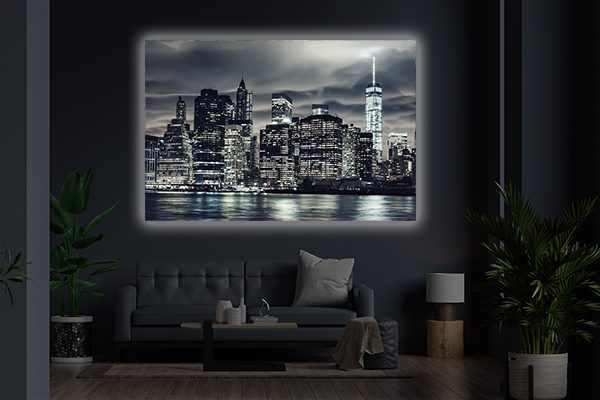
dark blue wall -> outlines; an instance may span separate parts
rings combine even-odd
[[[52,1],[51,49],[51,113],[51,190],[57,194],[64,179],[74,170],[95,169],[95,179],[90,206],[94,215],[116,202],[118,206],[114,213],[97,228],[107,238],[88,253],[100,257],[125,256],[124,271],[97,277],[108,298],[86,298],[82,300],[81,312],[94,315],[95,350],[105,352],[112,349],[114,296],[118,287],[134,281],[136,261],[140,259],[198,258],[211,259],[295,259],[300,248],[322,257],[352,257],[356,258],[355,279],[376,289],[376,314],[397,319],[400,325],[400,345],[403,352],[424,353],[426,321],[432,314],[432,309],[425,301],[425,273],[440,271],[465,271],[470,285],[473,275],[474,256],[471,227],[458,216],[472,206],[478,185],[486,185],[485,176],[478,182],[474,171],[485,170],[486,159],[481,157],[475,141],[473,124],[485,110],[485,96],[475,96],[475,86],[485,70],[475,56],[480,50],[474,46],[473,19],[469,1],[384,2],[304,2],[283,12],[268,2],[244,2],[233,8],[229,2],[72,2]],[[330,34],[342,32],[358,39],[376,36],[388,39],[412,38],[417,40],[418,69],[418,215],[416,223],[225,223],[219,226],[190,223],[179,228],[165,228],[159,223],[141,222],[140,180],[133,175],[139,168],[143,127],[136,124],[138,118],[135,79],[140,72],[135,56],[144,32],[179,32],[183,30],[236,32],[247,37],[266,29],[284,34],[313,35],[320,30]],[[467,292],[467,302],[459,307],[459,317],[466,320],[466,348],[482,351],[484,342],[473,326],[471,294]],[[53,298],[52,311],[56,314],[58,299]]]

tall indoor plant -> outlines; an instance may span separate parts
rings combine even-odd
[[[58,199],[50,193],[50,209],[52,218],[50,222],[51,232],[61,236],[61,242],[52,248],[50,254],[50,291],[60,290],[60,308],[61,316],[52,316],[53,328],[53,361],[64,362],[86,362],[92,360],[90,343],[84,343],[81,337],[74,337],[79,332],[85,332],[91,342],[91,326],[92,316],[79,316],[80,294],[88,294],[96,296],[105,296],[99,289],[89,289],[98,285],[80,276],[83,270],[94,265],[115,263],[121,259],[90,260],[78,252],[103,239],[104,235],[100,233],[92,236],[87,236],[91,229],[102,220],[115,208],[116,204],[91,220],[85,227],[79,224],[79,215],[85,212],[88,205],[91,185],[93,178],[93,172],[90,168],[83,176],[77,171],[72,173],[67,179],[63,185]],[[114,271],[124,267],[105,267],[96,270],[89,274],[90,277],[99,274]],[[65,297],[69,300],[69,316],[65,317]],[[75,342],[83,343],[78,346],[71,346]],[[76,347],[76,351],[69,351]]]
[[[493,216],[467,210],[465,218],[498,241],[491,240],[482,244],[494,257],[485,281],[475,285],[474,289],[480,293],[479,303],[489,316],[482,325],[498,324],[499,328],[505,327],[514,332],[520,347],[520,353],[509,353],[509,363],[512,397],[527,400],[527,387],[516,387],[520,380],[517,371],[520,363],[532,364],[531,358],[546,360],[550,358],[544,355],[555,355],[562,360],[560,384],[556,394],[544,394],[535,398],[563,399],[566,395],[566,366],[568,355],[560,353],[565,340],[571,336],[589,341],[593,337],[589,329],[599,327],[598,322],[590,318],[591,312],[600,310],[600,304],[596,301],[600,295],[600,285],[593,280],[595,272],[585,268],[600,258],[600,248],[596,245],[587,245],[576,241],[575,234],[593,210],[596,200],[591,198],[572,203],[561,216],[554,218],[541,218],[527,199],[510,182],[504,189],[498,184],[499,194],[510,212],[510,217]],[[549,389],[559,385],[555,382],[538,385],[544,367],[534,368],[534,393],[540,393],[544,386]],[[528,355],[542,355],[535,357]]]

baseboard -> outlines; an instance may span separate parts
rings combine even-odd
[[[494,355],[488,353],[487,347],[478,345],[472,346],[464,346],[464,354],[471,355],[479,355],[483,354],[490,355],[494,357]],[[418,355],[425,356],[427,353],[425,348],[421,349],[423,351],[416,351],[414,346],[402,345],[398,345],[398,354],[414,355]]]
[[[485,349],[485,354],[495,358],[502,361],[507,361],[506,354],[506,352],[502,350],[497,349],[486,346]]]

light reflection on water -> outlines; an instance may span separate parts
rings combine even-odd
[[[297,194],[261,194],[257,195],[237,193],[150,192],[145,193],[146,213],[146,221],[171,221],[194,220],[216,221],[220,220],[239,221],[256,221],[267,220],[290,221],[347,221],[374,221],[397,220],[409,221],[414,220],[416,215],[415,196],[353,195]]]

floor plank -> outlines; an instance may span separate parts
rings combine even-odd
[[[243,379],[243,400],[266,400],[266,391],[264,379]]]
[[[467,375],[461,375],[462,371],[458,370],[459,378],[446,371],[449,365],[444,359],[434,358],[412,357],[407,360],[420,369],[422,373],[421,377],[430,383],[435,394],[444,399],[458,399],[481,400],[486,400],[486,398],[470,386],[463,383],[468,380],[470,381],[471,377]],[[438,366],[443,364],[443,368]]]
[[[169,379],[155,379],[153,383],[148,392],[144,398],[144,400],[163,400],[168,399],[171,393],[174,389],[176,383],[181,383],[175,380]]]
[[[414,398],[420,400],[432,400],[441,399],[445,400],[456,399],[456,394],[442,385],[437,381],[433,381],[412,363],[408,360],[414,356],[406,356],[399,358],[399,366],[405,370],[410,371],[413,375],[411,382],[396,382],[403,387],[405,387]],[[441,386],[451,393],[449,393],[441,389],[440,386]]]
[[[218,399],[221,400],[243,400],[243,380],[239,379],[222,379],[221,382]]]
[[[364,397],[367,400],[390,400],[390,398],[376,383],[374,379],[357,379],[351,381],[354,385]]]
[[[291,397],[294,400],[316,400],[315,396],[308,380],[306,379],[286,379],[286,380]]]
[[[131,381],[127,380],[125,381],[128,383],[122,393],[122,400],[133,400],[144,399],[150,390],[153,384],[153,380],[140,379],[140,380]]]
[[[365,400],[365,398],[357,388],[356,388],[351,380],[339,378],[340,379],[329,379],[329,380],[340,398],[346,400]]]
[[[472,397],[475,398],[500,400],[504,399],[504,395],[500,390],[500,381],[497,376],[491,377],[483,365],[475,367],[471,364],[464,361],[464,359],[432,359],[427,360],[433,365],[437,367],[445,373],[452,376],[456,381],[451,384],[456,389],[457,393],[462,393],[466,392],[466,388],[473,389],[468,394],[468,398]],[[458,389],[459,384],[464,389]],[[474,392],[480,395],[476,396]]]
[[[265,386],[266,396],[267,400],[291,400],[291,396],[289,391],[288,386],[286,381],[282,379],[265,379]]]
[[[199,382],[194,395],[193,400],[213,400],[218,398],[220,389],[221,380],[204,380]]]
[[[331,383],[329,379],[310,379],[309,383],[315,396],[319,400],[344,400],[339,396],[338,396],[337,392]]]
[[[398,400],[410,400],[415,398],[406,387],[414,385],[413,379],[396,379],[392,380],[384,379],[378,379],[374,380],[375,384],[391,399]]]
[[[167,400],[188,400],[191,398],[193,398],[196,392],[199,382],[198,380],[188,380],[186,379],[181,382],[177,382],[174,386],[173,390]]]

